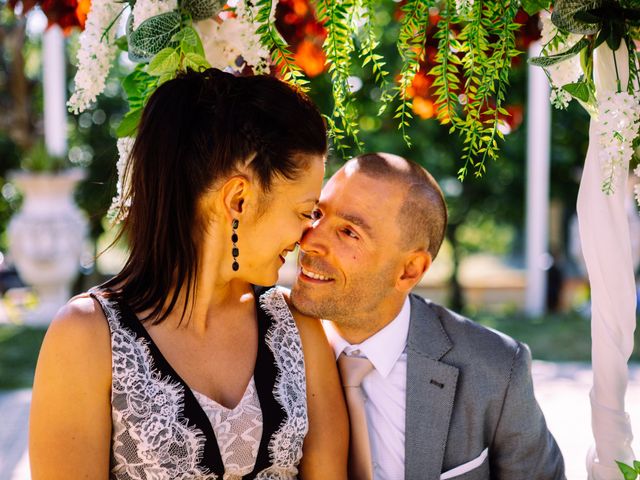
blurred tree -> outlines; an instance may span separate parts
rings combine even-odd
[[[407,131],[413,142],[411,149],[405,144],[391,115],[379,115],[381,90],[376,86],[370,67],[356,69],[349,82],[362,109],[359,124],[365,151],[388,151],[416,160],[426,167],[438,178],[447,198],[450,211],[450,222],[447,236],[451,245],[455,270],[451,280],[452,307],[459,309],[464,301],[458,280],[457,267],[464,256],[479,250],[492,251],[498,254],[521,253],[523,241],[526,165],[525,161],[526,63],[524,56],[514,59],[507,108],[511,116],[502,116],[502,127],[508,138],[501,151],[500,166],[483,179],[470,178],[461,184],[456,178],[463,147],[460,140],[435,120],[437,105],[433,78],[429,74],[437,49],[436,28],[439,17],[437,9],[432,9],[425,59],[408,92],[413,98],[413,114],[424,121],[413,122]],[[103,219],[115,190],[115,165],[117,156],[114,131],[127,107],[118,81],[130,67],[126,61],[122,61],[113,69],[105,91],[93,108],[76,117],[69,115],[69,158],[71,163],[88,169],[88,177],[78,190],[78,203],[89,213],[92,239],[96,239],[103,231]],[[21,115],[22,120],[0,123],[0,175],[17,165],[23,145],[10,134],[7,123],[13,128],[22,122],[29,138],[40,135],[41,90],[38,83],[38,76],[26,77],[22,87],[10,87],[9,74],[19,67],[10,64],[18,52],[26,52],[32,73],[40,70],[32,65],[39,63],[39,38],[23,38],[24,46],[16,51],[15,44],[3,40],[8,32],[20,32],[20,20],[2,8],[2,71],[0,75],[0,104],[3,110]],[[326,74],[325,58],[321,48],[326,32],[316,18],[308,0],[280,0],[277,11],[277,26],[291,46],[297,62],[311,79],[311,95],[324,113],[331,113],[333,105],[330,80]],[[586,148],[587,120],[579,109],[571,108],[565,112],[553,112],[551,193],[573,207],[577,188],[577,176]],[[376,36],[380,42],[380,50],[391,71],[397,71],[401,61],[396,48],[399,24],[396,20],[401,14],[401,3],[390,0],[380,0],[376,5]],[[516,18],[523,25],[517,36],[518,48],[524,51],[539,35],[537,19],[520,12]],[[0,231],[4,232],[11,205],[11,188],[3,188],[3,197],[0,201]],[[77,37],[72,35],[68,41],[69,47],[67,78],[73,78]],[[26,104],[14,109],[10,102],[16,88],[29,91]],[[332,150],[330,172],[335,170],[347,159]],[[0,236],[0,249],[7,247]]]
[[[41,59],[41,47],[42,37],[39,31],[30,35],[26,34],[27,17],[17,17],[10,8],[0,8],[0,44],[2,51],[0,57],[0,107],[3,113],[0,117],[0,180],[2,184],[0,203],[0,250],[6,250],[6,227],[12,213],[18,208],[20,199],[18,194],[11,184],[6,183],[7,172],[20,167],[20,160],[31,147],[43,138],[42,110]],[[129,67],[125,63],[119,64],[113,69],[105,92],[91,109],[79,116],[68,115],[68,158],[71,165],[87,169],[87,178],[79,186],[76,196],[79,205],[89,215],[91,239],[95,242],[104,229],[102,221],[115,192],[115,166],[117,158],[114,130],[122,118],[126,106],[119,80]],[[67,40],[67,79],[72,79],[75,72],[75,57],[78,46],[78,33],[69,29],[74,25],[69,14],[57,13],[52,3],[48,22],[52,22],[51,18],[60,18],[69,33]],[[41,14],[36,7],[29,15]],[[74,88],[69,80],[69,92]]]
[[[524,241],[526,166],[526,125],[527,73],[526,54],[514,59],[510,78],[511,86],[507,99],[509,116],[502,116],[502,127],[507,139],[500,153],[500,165],[482,179],[468,178],[461,184],[456,177],[463,146],[458,136],[449,134],[447,126],[440,125],[435,119],[438,108],[432,76],[428,73],[433,65],[437,49],[436,29],[439,18],[437,9],[430,9],[431,20],[427,40],[426,57],[408,92],[413,98],[413,114],[424,121],[413,122],[407,131],[413,143],[412,147],[407,146],[397,129],[397,122],[388,115],[379,115],[380,90],[376,85],[371,70],[356,68],[351,82],[361,113],[359,124],[365,151],[387,151],[418,161],[437,178],[446,196],[450,214],[447,237],[452,249],[453,271],[450,281],[450,307],[460,310],[464,304],[462,289],[458,280],[458,268],[463,257],[480,250],[502,255],[509,254],[521,266]],[[325,34],[315,18],[307,0],[281,0],[278,12],[280,29],[311,81],[311,95],[324,113],[332,110],[331,86],[327,75],[322,75],[315,68],[323,53],[316,46],[321,45]],[[588,119],[580,109],[570,107],[568,111],[554,111],[552,129],[551,196],[574,208],[579,178],[578,173],[586,152]],[[391,0],[380,0],[376,12],[377,38],[380,42],[379,50],[390,71],[397,71],[401,62],[396,47],[399,23],[392,21],[400,16],[402,3]],[[530,43],[538,39],[540,34],[537,18],[520,11],[515,18],[522,26],[516,37],[518,50],[526,52]],[[335,171],[346,160],[333,151],[330,170]]]

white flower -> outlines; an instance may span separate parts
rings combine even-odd
[[[552,87],[550,98],[551,104],[557,109],[563,110],[567,108],[572,98],[570,94],[562,88]]]
[[[574,34],[569,34],[565,41],[559,43],[553,46],[549,45],[554,39],[558,33],[557,27],[551,22],[550,13],[543,10],[540,14],[540,20],[542,25],[541,40],[542,45],[545,47],[544,52],[546,56],[549,56],[564,52],[578,42],[583,36]],[[550,77],[552,85],[556,87],[561,87],[570,83],[574,83],[578,81],[583,72],[580,62],[580,56],[577,54],[557,64],[545,68]]]
[[[465,18],[469,17],[471,13],[473,8],[474,0],[456,0],[455,5],[456,3],[456,12],[461,16]]]
[[[121,3],[114,0],[94,0],[87,17],[85,29],[79,36],[80,48],[78,52],[77,64],[78,68],[75,78],[75,90],[68,103],[71,110],[76,114],[85,110],[97,97],[104,89],[106,79],[116,54],[117,49],[115,42],[117,31],[117,26],[113,24],[107,33],[106,30],[118,15],[123,7]]]
[[[127,173],[128,164],[131,159],[131,154],[135,141],[135,137],[124,137],[117,140],[117,146],[119,157],[117,164],[116,163],[118,177],[117,184],[117,194],[113,199],[107,215],[110,220],[115,224],[119,223],[126,218],[131,203],[129,177],[125,175]]]
[[[545,46],[551,42],[557,33],[557,27],[552,23],[550,14],[547,10],[542,10],[539,15],[539,18],[541,26],[541,38],[540,40],[543,46]]]
[[[633,154],[633,140],[637,136],[640,118],[640,98],[636,97],[625,92],[608,92],[598,95],[598,113],[595,130],[597,135],[600,148],[599,153],[599,159],[604,176],[603,189],[606,193],[614,193],[620,172],[626,171]]]
[[[177,9],[177,0],[137,0],[133,8],[132,14],[133,16],[133,29],[137,29],[141,23],[150,18],[165,13],[170,12]]]
[[[270,52],[260,43],[260,37],[256,32],[256,25],[253,20],[257,12],[257,7],[248,7],[244,1],[239,1],[236,7],[236,16],[222,20],[218,17],[198,22],[194,25],[203,43],[206,58],[212,67],[223,69],[241,70],[246,64],[251,65],[256,74],[269,72],[269,66]],[[278,2],[273,2],[274,6]]]

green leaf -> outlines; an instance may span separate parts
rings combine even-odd
[[[121,51],[128,51],[128,40],[126,35],[124,35],[116,39],[115,44]]]
[[[147,62],[158,53],[169,45],[172,38],[180,29],[181,23],[181,17],[179,13],[175,12],[169,12],[152,17],[142,22],[137,29],[132,30],[132,17],[130,15],[128,27],[129,56],[132,61],[141,62]]]
[[[205,55],[203,46],[200,38],[196,30],[192,26],[187,26],[178,32],[172,39],[172,41],[178,43],[183,54],[184,53],[195,53],[204,57]]]
[[[173,79],[175,75],[175,72],[167,72],[159,77],[157,86],[158,85],[159,86],[163,84],[168,81]]]
[[[134,135],[140,121],[143,109],[139,108],[134,110],[130,110],[124,117],[119,125],[116,130],[116,134],[118,138]]]
[[[554,55],[548,56],[536,57],[529,59],[529,63],[536,66],[547,67],[564,61],[579,53],[581,50],[589,45],[589,39],[583,38],[575,44],[570,48],[564,52]]]
[[[186,68],[190,68],[193,70],[198,71],[202,69],[210,68],[210,65],[206,59],[202,56],[195,53],[187,53],[184,57],[183,62],[183,66],[186,70]]]
[[[172,73],[176,71],[180,64],[180,56],[176,50],[168,47],[157,53],[150,62],[147,70],[150,75],[157,76],[161,76],[166,73]]]
[[[185,0],[182,4],[183,9],[191,15],[193,21],[198,21],[210,18],[219,13],[225,4],[225,0]]]
[[[541,11],[541,10],[545,10],[549,8],[551,1],[549,0],[521,0],[521,7],[525,10],[527,14],[531,16]]]
[[[591,91],[588,82],[578,82],[576,83],[571,83],[563,86],[562,88],[569,93],[574,97],[584,102],[589,102],[591,95]]]
[[[636,470],[622,462],[616,461],[616,463],[623,474],[625,480],[636,480],[638,474]]]
[[[634,460],[633,465],[633,466],[638,473],[640,473],[640,461]]]

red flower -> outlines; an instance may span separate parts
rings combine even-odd
[[[67,35],[76,27],[84,30],[85,21],[91,5],[90,0],[9,0],[8,6],[14,10],[21,4],[21,11],[23,15],[37,6],[39,6],[48,19],[48,26],[59,25]]]

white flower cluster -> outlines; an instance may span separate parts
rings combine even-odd
[[[270,52],[260,43],[260,37],[256,32],[256,25],[253,20],[257,13],[257,6],[247,6],[245,1],[239,1],[236,7],[236,17],[222,19],[218,18],[203,20],[194,25],[202,41],[207,61],[214,67],[221,69],[241,70],[246,64],[251,65],[255,74],[268,73],[269,69]],[[275,5],[278,3],[274,1],[271,15],[272,19],[275,14]]]
[[[137,29],[141,23],[150,18],[165,13],[170,12],[177,9],[177,0],[136,0],[135,4],[132,11],[133,19],[133,30]]]
[[[461,17],[465,18],[469,17],[472,12],[473,7],[474,3],[474,0],[456,0],[456,11]]]
[[[596,123],[596,132],[599,144],[599,159],[604,176],[603,189],[606,193],[613,193],[618,182],[620,172],[626,171],[633,154],[633,140],[638,134],[640,115],[640,99],[626,92],[607,92],[602,98],[598,98],[598,115]]]
[[[106,31],[118,15],[123,7],[119,1],[113,0],[94,0],[86,21],[85,29],[80,35],[79,42],[81,46],[78,52],[77,64],[78,68],[75,78],[75,90],[67,104],[75,115],[86,110],[89,106],[105,88],[105,81],[115,57],[117,49],[115,42],[117,31],[116,25],[112,25],[110,29]]]
[[[550,45],[554,40],[558,32],[557,27],[552,23],[549,12],[543,10],[540,14],[540,20],[542,25],[541,42],[545,49],[545,54],[549,56],[564,52],[580,40],[583,36],[575,34],[569,34],[564,42],[561,42],[557,45]],[[579,55],[575,55],[555,65],[545,67],[553,87],[561,87],[570,83],[577,82],[582,74],[582,70]]]
[[[572,98],[570,94],[564,89],[552,86],[550,97],[551,104],[557,109],[563,110],[567,108]]]
[[[123,137],[118,139],[117,146],[119,157],[118,161],[116,165],[118,178],[117,183],[117,191],[116,195],[113,199],[107,215],[110,220],[115,224],[120,223],[127,215],[131,203],[130,192],[130,185],[124,183],[130,178],[125,176],[128,164],[131,159],[131,154],[135,141],[135,137]]]

